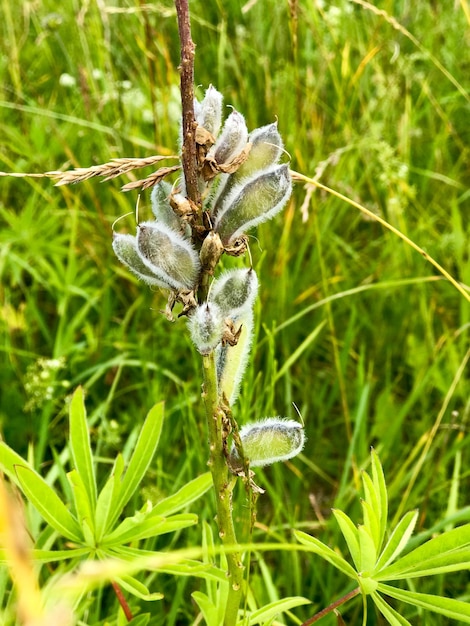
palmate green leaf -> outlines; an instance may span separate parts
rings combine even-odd
[[[119,585],[133,595],[145,601],[151,601],[160,600],[165,596],[161,593],[157,592],[151,593],[147,587],[142,583],[132,576],[127,575],[117,578],[116,581]]]
[[[35,507],[47,523],[63,536],[74,542],[80,543],[83,539],[79,524],[53,489],[46,483],[42,477],[29,467],[23,464],[15,467],[19,484],[21,489],[27,498]]]
[[[152,460],[158,445],[163,423],[164,412],[164,403],[162,402],[155,405],[149,412],[141,430],[134,450],[120,487],[119,492],[116,497],[111,503],[111,509],[108,518],[108,528],[112,526],[118,517],[122,510],[139,486]]]
[[[213,564],[199,561],[192,559],[185,559],[175,564],[161,566],[157,571],[180,576],[188,576],[202,578],[208,582],[223,583],[227,583],[226,567],[222,569]],[[131,562],[137,559],[150,558],[155,557],[156,553],[152,551],[126,546],[111,547],[107,552],[112,556],[117,556],[120,558],[128,560]]]
[[[358,579],[357,574],[353,567],[342,557],[333,550],[314,537],[313,537],[302,531],[295,530],[294,534],[299,542],[308,548],[308,550],[320,556],[325,560],[329,562],[349,577],[357,581]]]
[[[82,522],[86,521],[88,528],[93,530],[94,524],[94,515],[91,506],[90,500],[81,476],[76,470],[73,470],[66,475],[71,485],[74,498],[76,514],[79,523],[82,527],[83,532],[83,526]]]
[[[226,569],[223,570],[214,565],[191,560],[186,560],[181,563],[164,567],[159,570],[163,572],[181,576],[188,576],[202,578],[207,581],[214,581],[219,583],[223,583],[227,582],[227,576]]]
[[[118,453],[111,474],[99,494],[97,500],[95,512],[95,534],[97,542],[100,542],[106,532],[111,529],[109,524],[110,518],[115,508],[121,485],[120,481],[124,468],[124,463],[122,455]]]
[[[77,549],[63,550],[45,550],[33,549],[30,553],[31,559],[36,562],[49,563],[67,560],[80,559],[90,554],[90,548],[75,548]],[[0,549],[0,563],[7,563],[7,556],[5,550]]]
[[[469,567],[470,561],[470,524],[466,524],[433,538],[379,572],[375,576],[377,580],[397,580],[409,577],[415,577],[465,569]]]
[[[370,573],[373,572],[377,557],[374,539],[366,526],[360,525],[358,528],[358,533],[360,552],[361,565],[360,572]]]
[[[347,543],[348,548],[357,570],[361,571],[361,556],[359,544],[358,529],[349,517],[342,511],[338,509],[332,509],[333,514]]]
[[[370,501],[362,500],[361,503],[363,512],[364,524],[368,531],[374,543],[374,550],[377,555],[380,550],[381,546],[380,527],[380,521],[376,511]]]
[[[97,494],[96,481],[88,427],[86,416],[86,410],[84,402],[84,395],[82,387],[78,387],[73,395],[70,406],[69,416],[70,430],[70,448],[74,466],[82,481],[89,499],[90,507],[93,511],[95,506]]]
[[[138,513],[135,516],[126,518],[112,533],[104,537],[101,543],[102,547],[107,547],[115,545],[122,544],[171,532],[196,524],[198,520],[197,516],[193,514],[179,514],[166,518],[162,516],[157,517],[147,514]]]
[[[379,610],[382,614],[388,621],[391,626],[412,626],[411,623],[402,616],[395,610],[389,605],[386,602],[377,592],[373,592],[370,596]]]
[[[371,453],[372,479],[375,488],[375,492],[379,511],[380,531],[380,538],[377,550],[379,552],[384,540],[387,528],[388,512],[388,495],[384,472],[377,453],[372,448]]]
[[[7,475],[9,479],[19,487],[21,487],[17,476],[16,467],[21,466],[28,467],[33,472],[35,471],[28,462],[19,455],[4,442],[0,440],[0,469]]]
[[[252,626],[256,624],[263,624],[273,619],[278,615],[293,608],[311,603],[311,601],[306,598],[300,597],[290,597],[278,600],[268,604],[253,612],[249,617],[249,625]],[[239,623],[240,626],[245,623],[244,621]]]
[[[190,481],[174,494],[156,504],[153,509],[152,513],[156,515],[163,515],[168,516],[184,508],[199,498],[209,490],[212,486],[212,477],[210,472],[208,472]]]
[[[410,511],[404,515],[393,531],[383,551],[380,556],[376,565],[375,571],[378,572],[389,564],[393,562],[406,546],[413,532],[418,516],[418,511]]]
[[[450,598],[428,594],[419,593],[390,586],[380,582],[377,590],[386,595],[401,601],[445,616],[454,619],[458,620],[462,623],[470,624],[470,604],[466,602]]]
[[[223,620],[220,619],[219,614],[219,609],[213,603],[205,593],[196,591],[191,594],[191,596],[194,600],[199,608],[203,616],[205,625],[208,626],[222,626]]]

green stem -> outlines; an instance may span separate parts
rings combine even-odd
[[[208,425],[210,458],[209,465],[213,480],[216,499],[217,520],[220,537],[224,546],[238,546],[232,515],[232,477],[227,466],[225,450],[228,421],[219,403],[217,384],[215,356],[213,352],[203,358],[204,382],[204,400]],[[226,554],[228,569],[229,591],[224,622],[224,626],[232,626],[236,625],[242,593],[243,573],[243,566],[241,560],[241,552],[237,550]]]

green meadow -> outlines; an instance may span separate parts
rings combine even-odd
[[[470,6],[468,1],[348,0],[191,0],[192,37],[196,44],[195,81],[199,99],[211,83],[224,95],[224,104],[243,113],[250,130],[277,120],[292,170],[312,180],[296,182],[287,207],[275,219],[250,232],[249,247],[260,285],[251,357],[233,414],[239,425],[268,416],[298,418],[294,402],[304,423],[307,442],[302,453],[292,460],[256,470],[255,482],[266,491],[258,499],[256,521],[250,538],[250,510],[242,484],[234,490],[234,517],[240,541],[261,546],[250,550],[247,611],[289,597],[302,596],[311,602],[259,623],[300,624],[353,588],[351,581],[319,556],[295,550],[294,529],[313,535],[349,559],[346,544],[331,509],[343,509],[357,525],[363,520],[361,472],[370,469],[371,446],[379,455],[387,482],[391,528],[407,511],[420,510],[410,545],[470,522]],[[164,400],[165,415],[157,453],[125,509],[128,515],[173,494],[207,471],[207,432],[201,395],[202,365],[182,317],[171,323],[162,314],[166,295],[141,283],[116,259],[111,246],[113,230],[134,233],[136,220],[151,219],[150,190],[122,192],[121,185],[151,174],[151,167],[105,182],[96,177],[75,185],[54,186],[54,178],[0,176],[0,434],[6,445],[22,456],[71,508],[69,433],[69,401],[76,387],[83,386],[98,489],[103,486],[118,453],[128,462],[149,409]],[[179,44],[175,10],[171,1],[0,0],[0,171],[33,174],[103,164],[115,158],[178,154],[180,142]],[[148,613],[151,625],[174,626],[205,623],[191,594],[216,583],[200,578],[144,568],[133,575],[149,592],[165,594],[162,600],[145,599],[125,593],[136,620]],[[159,553],[201,546],[212,535],[217,545],[214,498],[210,490],[182,511],[198,514],[197,525],[134,542],[132,546]],[[120,625],[127,623],[111,586],[105,581],[75,597],[73,609],[77,625]],[[401,588],[470,601],[468,570],[400,581]],[[23,508],[32,546],[46,550],[71,548],[68,541],[55,534],[30,502]],[[0,566],[0,613],[6,625],[22,623],[9,569]],[[460,622],[393,599],[390,604],[413,625],[438,626]],[[78,566],[79,558],[33,566],[39,587],[44,590]],[[362,624],[365,606],[359,597],[340,607],[345,624]],[[367,625],[388,623],[369,602]],[[246,267],[248,258],[222,258],[223,267]],[[262,550],[265,543],[280,543],[286,549]],[[332,613],[319,623],[342,624]]]

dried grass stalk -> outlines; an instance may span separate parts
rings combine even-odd
[[[136,169],[153,165],[162,160],[167,159],[179,159],[179,156],[165,156],[157,155],[144,158],[116,158],[107,163],[86,168],[78,168],[65,172],[61,172],[56,186],[79,183],[96,176],[104,176],[103,182],[107,181]],[[172,168],[161,168],[164,169],[174,169]]]
[[[168,175],[181,169],[180,165],[169,167],[164,167],[159,169],[147,177],[143,179],[131,182],[121,187],[121,191],[129,191],[137,189],[145,190],[157,184],[164,178]]]
[[[84,168],[76,168],[65,172],[59,171],[51,171],[43,173],[18,173],[0,172],[0,177],[7,176],[20,178],[24,177],[60,179],[54,184],[57,186],[80,183],[96,176],[104,176],[103,182],[107,181],[136,169],[154,165],[162,160],[169,159],[179,159],[179,156],[172,155],[168,156],[156,155],[150,157],[140,158],[116,158],[107,163]],[[171,167],[160,169],[149,177],[150,179],[157,178],[157,180],[143,187],[146,188],[155,184],[165,176],[174,171],[178,170],[180,165]],[[138,180],[136,183],[131,183],[137,188],[142,186]]]

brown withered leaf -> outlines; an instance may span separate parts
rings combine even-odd
[[[236,172],[241,165],[245,162],[251,150],[252,144],[248,142],[239,154],[238,154],[226,163],[219,164],[213,156],[206,156],[201,167],[201,174],[206,182],[212,179],[219,173],[225,173],[230,174]]]

